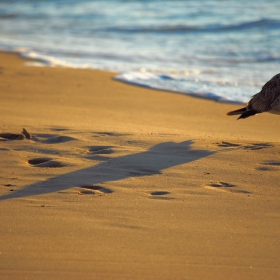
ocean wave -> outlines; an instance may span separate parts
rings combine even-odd
[[[217,32],[234,31],[247,30],[255,28],[276,29],[280,29],[280,20],[272,19],[264,19],[253,21],[242,22],[233,24],[212,24],[205,26],[180,25],[172,26],[151,26],[147,27],[139,26],[115,26],[93,29],[91,30],[93,31],[115,32],[118,33],[176,33],[199,32]]]
[[[33,59],[27,65],[38,66],[83,68],[106,70],[125,74],[117,76],[117,80],[147,87],[193,95],[218,101],[245,102],[262,87],[265,82],[279,71],[280,60],[279,45],[280,35],[279,0],[262,1],[258,0],[231,1],[231,2],[215,0],[192,1],[177,1],[167,0],[160,6],[158,0],[125,1],[121,0],[101,1],[71,1],[71,5],[65,1],[55,0],[27,1],[12,0],[8,1],[0,1],[0,48],[19,53],[26,58]],[[136,72],[128,76],[132,71]]]
[[[188,78],[176,75],[159,74],[151,73],[128,72],[118,75],[113,79],[126,83],[147,88],[177,93],[189,95],[195,97],[201,98],[208,99],[219,102],[241,104],[245,104],[250,96],[244,98],[244,94],[241,94],[241,89],[236,87],[238,85],[235,83],[222,83],[218,81],[206,79],[198,79],[196,74],[195,76],[189,79]],[[235,91],[236,95],[234,97],[231,93]],[[242,85],[242,91],[247,86]],[[248,84],[247,87],[250,87]],[[240,91],[240,94],[237,92]]]
[[[94,69],[94,67],[90,65],[87,64],[79,65],[65,61],[65,60],[53,57],[53,56],[42,54],[39,52],[34,51],[24,47],[14,47],[0,46],[0,51],[8,52],[17,54],[21,57],[26,59],[33,60],[33,62],[27,62],[24,64],[31,66],[37,66],[58,67],[77,68],[81,68],[88,69],[86,68]]]

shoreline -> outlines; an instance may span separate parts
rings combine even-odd
[[[65,68],[78,70],[82,69],[83,70],[87,70],[102,71],[110,73],[114,73],[115,75],[113,79],[116,81],[126,84],[138,87],[156,91],[160,91],[169,93],[180,94],[191,97],[201,99],[209,100],[214,102],[237,105],[246,105],[246,102],[227,100],[220,96],[217,96],[210,98],[199,93],[187,93],[182,91],[170,90],[162,88],[151,87],[148,85],[142,84],[138,84],[134,82],[128,81],[118,78],[122,73],[117,72],[113,70],[105,70],[96,68],[78,67],[72,67],[66,63],[63,65],[47,65],[51,62],[49,60],[41,58],[33,58],[25,56],[22,51],[6,51],[0,49],[0,52],[10,54],[16,54],[20,58],[27,61],[25,64],[26,66],[39,67],[63,68]],[[38,64],[35,63],[38,62]]]
[[[26,91],[32,85],[25,82],[27,78],[35,73],[41,73],[41,78],[49,79],[45,83],[46,89],[50,88],[49,83],[55,82],[58,86],[67,88],[73,98],[75,93],[73,88],[78,87],[83,91],[84,100],[92,90],[87,83],[92,76],[97,75],[98,80],[103,74],[112,82],[112,86],[108,87],[110,92],[106,101],[110,104],[111,108],[116,106],[109,99],[116,99],[116,95],[111,90],[122,91],[123,88],[134,93],[132,94],[126,93],[124,98],[127,98],[128,102],[133,101],[133,105],[137,106],[136,101],[140,101],[147,116],[146,121],[153,123],[155,131],[160,130],[161,126],[160,122],[153,121],[154,109],[162,117],[169,121],[168,117],[173,118],[173,114],[178,115],[179,123],[174,117],[173,126],[174,133],[186,133],[186,130],[190,130],[204,137],[210,137],[214,135],[227,141],[231,139],[254,141],[258,139],[262,141],[274,142],[278,142],[278,133],[274,129],[278,122],[277,116],[265,113],[261,114],[249,119],[236,121],[237,118],[226,116],[226,113],[243,105],[237,104],[223,103],[212,100],[181,94],[131,85],[126,83],[114,80],[114,77],[119,73],[92,69],[76,69],[64,67],[36,67],[24,65],[24,62],[33,61],[22,58],[17,54],[12,53],[0,52],[1,55],[7,55],[15,64],[22,63],[18,68],[20,72],[23,68],[26,73],[17,77],[21,82],[25,83]],[[155,97],[157,101],[165,97],[168,104],[149,104]],[[71,79],[71,85],[67,84],[70,82],[65,77],[63,72],[67,72]],[[125,104],[122,99],[121,104],[123,111],[129,111],[128,108],[124,108]],[[56,79],[55,74],[64,81],[60,85]],[[204,128],[200,130],[199,123],[207,122]],[[2,58],[4,66],[9,68],[9,63]],[[138,98],[138,94],[143,94],[143,98],[147,100],[146,105],[142,98]],[[102,87],[100,82],[95,80],[97,88]],[[219,129],[213,125],[216,119],[219,124]],[[141,114],[141,109],[135,108],[137,113]],[[86,86],[86,89],[81,87],[83,82]],[[125,115],[122,115],[122,121],[125,121]],[[25,102],[29,105],[31,98]],[[39,89],[41,96],[44,90]],[[231,129],[229,136],[228,129],[229,125]],[[17,107],[15,111],[19,110],[25,111]],[[16,116],[16,111],[10,113]],[[52,103],[56,98],[52,96]],[[207,131],[204,133],[201,132],[206,129]],[[63,107],[63,101],[60,105]],[[153,98],[150,97],[152,92]],[[179,112],[176,112],[178,107]],[[101,101],[98,96],[99,102]]]
[[[0,141],[0,221],[3,225],[0,229],[0,279],[16,279],[23,277],[30,279],[198,279],[262,279],[275,280],[280,278],[280,226],[280,201],[279,178],[280,167],[279,116],[263,114],[244,120],[239,120],[226,116],[227,112],[240,106],[124,84],[113,79],[115,73],[97,70],[41,67],[29,67],[24,65],[25,60],[16,55],[0,52],[0,102],[1,118]],[[20,135],[23,127],[28,131],[18,140],[7,133]]]

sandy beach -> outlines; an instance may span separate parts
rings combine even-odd
[[[279,115],[262,114],[243,120],[236,121],[236,117],[225,116],[227,112],[241,106],[132,86],[114,80],[115,73],[93,70],[38,67],[29,66],[32,61],[23,60],[14,54],[0,53],[0,109],[1,113],[0,134],[0,279],[229,279],[280,279],[280,146]]]

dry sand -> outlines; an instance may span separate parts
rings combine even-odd
[[[280,279],[280,145],[279,116],[263,114],[240,121],[225,115],[227,111],[235,109],[237,105],[223,104],[177,94],[135,87],[112,80],[115,74],[101,71],[35,67],[26,66],[26,61],[12,54],[0,53],[0,109],[1,113],[0,144],[0,279],[228,279]]]

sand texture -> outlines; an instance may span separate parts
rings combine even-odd
[[[0,237],[0,279],[203,279],[207,280],[232,279],[280,279],[280,133],[279,129],[280,117],[276,115],[262,114],[243,120],[236,121],[236,117],[226,117],[226,112],[237,109],[239,105],[223,104],[177,94],[131,86],[112,80],[116,73],[91,70],[35,67],[27,66],[26,61],[13,54],[1,53],[0,58]]]

